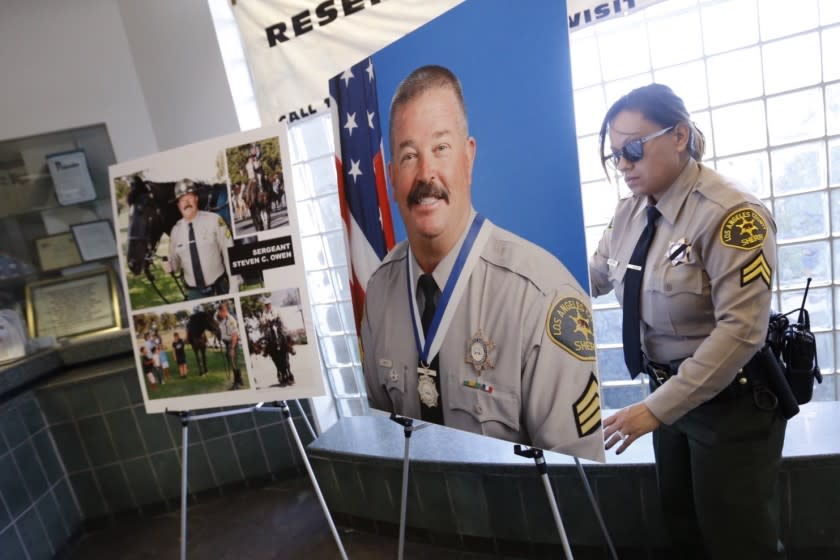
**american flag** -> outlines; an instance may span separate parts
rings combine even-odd
[[[360,324],[367,282],[384,257],[394,244],[394,233],[387,193],[380,121],[373,64],[368,58],[331,79],[329,85],[336,151],[336,165],[341,211],[346,230],[351,260],[351,289],[357,332]]]

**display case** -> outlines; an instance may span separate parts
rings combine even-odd
[[[115,163],[114,151],[105,124],[99,124],[74,129],[0,141],[0,310],[13,310],[24,322],[27,315],[27,294],[39,294],[38,290],[26,289],[46,282],[57,283],[101,271],[117,270],[118,264],[113,233],[105,236],[105,231],[114,232],[108,174],[108,167]],[[59,343],[73,340],[72,327],[65,337],[59,320],[52,336]],[[125,312],[121,305],[122,297],[115,298],[117,325],[125,323]],[[4,334],[0,331],[0,363],[3,359],[2,347]],[[27,325],[25,331],[33,332],[32,325]],[[29,341],[29,350],[37,347]],[[41,342],[45,345],[53,345],[53,341]]]

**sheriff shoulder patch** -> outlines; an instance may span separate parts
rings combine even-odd
[[[721,243],[726,246],[746,250],[752,249],[763,246],[768,230],[767,224],[763,217],[751,208],[743,208],[732,212],[723,220],[720,233]]]
[[[548,313],[546,321],[546,333],[553,342],[566,351],[580,360],[595,361],[595,347],[592,324],[592,315],[587,305],[579,299],[572,297],[567,297],[555,300]]]
[[[760,278],[766,284],[768,288],[771,287],[772,270],[767,261],[762,250],[759,254],[746,265],[741,268],[741,286],[743,287]]]
[[[593,434],[601,425],[601,411],[598,381],[594,373],[590,373],[590,377],[584,390],[580,396],[573,404],[573,414],[578,434],[580,438]]]

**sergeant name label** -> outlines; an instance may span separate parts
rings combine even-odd
[[[231,268],[231,273],[235,275],[245,275],[271,268],[276,268],[295,264],[292,242],[290,235],[278,238],[245,245],[240,245],[229,248],[228,252]]]

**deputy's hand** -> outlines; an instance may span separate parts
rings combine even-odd
[[[659,427],[661,423],[650,411],[645,404],[640,402],[624,408],[604,420],[604,429],[605,449],[609,451],[616,443],[622,442],[616,451],[616,454],[620,454],[639,437]]]
[[[161,265],[165,273],[170,274],[171,274],[172,270],[171,264],[170,263],[167,259],[163,259]]]

